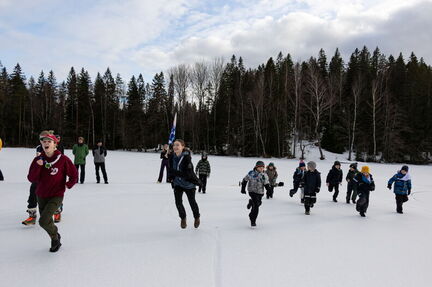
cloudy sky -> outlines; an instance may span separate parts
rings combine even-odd
[[[377,45],[387,55],[403,52],[406,59],[413,50],[418,57],[424,57],[428,64],[432,64],[432,0],[355,0],[351,1],[333,0],[236,0],[232,1],[220,0],[87,0],[0,0],[0,62],[10,71],[18,61],[27,75],[38,75],[41,70],[48,71],[53,69],[59,80],[64,80],[71,66],[76,68],[85,67],[94,76],[98,71],[102,72],[109,66],[113,72],[119,73],[125,78],[142,73],[148,82],[155,73],[180,63],[190,63],[222,57],[229,59],[232,54],[242,56],[247,66],[254,67],[280,52],[291,54],[294,60],[304,60],[317,53],[323,47],[330,58],[338,46],[345,58],[349,56],[356,47],[368,46],[372,51]]]

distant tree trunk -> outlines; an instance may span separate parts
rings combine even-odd
[[[348,160],[352,161],[352,154],[354,147],[356,128],[357,114],[358,104],[359,98],[362,91],[362,80],[360,76],[359,76],[353,84],[352,89],[353,98],[354,102],[353,113],[354,113],[351,133],[351,141],[349,151],[349,155]]]

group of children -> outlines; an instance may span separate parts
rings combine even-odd
[[[264,190],[267,190],[267,198],[273,198],[273,190],[277,176],[276,168],[273,163],[269,164],[265,171],[264,162],[258,161],[253,169],[244,178],[241,185],[241,193],[246,194],[246,185],[250,198],[246,208],[251,210],[249,216],[252,228],[256,226],[256,221],[259,211],[259,207],[262,203],[261,199],[264,195]],[[292,198],[300,188],[300,198],[301,202],[304,206],[306,215],[310,215],[310,211],[316,202],[321,186],[321,173],[317,170],[315,161],[311,161],[306,164],[301,160],[293,175],[293,189],[288,193]],[[347,187],[346,203],[350,204],[351,202],[356,204],[356,209],[362,217],[365,217],[369,203],[370,192],[375,190],[375,185],[369,166],[363,166],[359,172],[356,163],[351,163],[346,177]],[[411,178],[408,172],[408,166],[404,165],[388,182],[388,188],[391,189],[394,182],[394,192],[396,197],[397,213],[403,214],[402,204],[408,200],[408,196],[411,192]],[[333,192],[333,201],[337,203],[337,198],[339,194],[339,188],[342,184],[343,173],[341,169],[341,162],[335,161],[326,178],[326,183],[329,192]]]
[[[59,222],[63,204],[63,198],[66,188],[70,189],[79,181],[83,185],[85,177],[85,159],[88,153],[88,147],[84,143],[84,139],[80,137],[77,144],[73,146],[74,164],[64,153],[64,149],[60,143],[60,136],[54,135],[52,131],[42,131],[39,136],[40,144],[37,148],[37,153],[31,164],[28,175],[28,180],[32,183],[28,204],[28,210],[30,217],[22,223],[26,225],[36,224],[36,207],[38,206],[40,215],[39,224],[47,232],[51,239],[51,252],[57,252],[61,246],[59,230],[54,223]],[[174,142],[172,151],[165,148],[161,155],[162,160],[161,173],[167,168],[167,182],[170,182],[174,192],[175,203],[180,217],[180,225],[183,229],[187,227],[186,213],[182,200],[183,194],[186,193],[194,218],[194,227],[198,228],[200,224],[200,216],[199,207],[195,199],[196,185],[200,192],[206,193],[206,183],[211,171],[206,152],[203,154],[194,171],[191,156],[191,152],[186,148],[183,140],[178,139]],[[263,161],[257,161],[254,168],[243,179],[241,183],[241,193],[246,194],[246,188],[250,197],[246,209],[251,209],[249,216],[251,226],[255,228],[260,206],[262,203],[262,197],[266,194],[267,199],[273,198],[274,188],[282,184],[277,183],[278,173],[274,164],[270,163],[266,169]],[[300,199],[305,209],[305,214],[309,215],[316,202],[321,186],[321,173],[317,170],[315,162],[311,161],[306,164],[302,160],[293,175],[293,187],[288,194],[292,197],[300,188]],[[368,166],[363,166],[359,172],[356,164],[352,163],[346,177],[347,185],[346,203],[356,203],[356,209],[363,218],[368,208],[370,192],[376,188]],[[396,197],[397,213],[403,213],[402,204],[408,200],[408,196],[411,192],[411,178],[408,172],[408,166],[404,165],[399,172],[390,179],[387,186],[390,190],[393,184]],[[342,183],[343,174],[340,161],[336,161],[329,172],[326,181],[329,192],[333,192],[333,201],[337,202],[339,187]],[[97,145],[93,150],[96,171],[97,183],[100,183],[99,169],[102,169],[104,181],[108,183],[104,162],[107,151],[99,140]],[[82,170],[78,179],[78,169]],[[158,183],[163,179],[160,175]]]

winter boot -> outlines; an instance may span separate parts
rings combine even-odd
[[[255,221],[251,221],[251,227],[256,227],[256,222]]]
[[[346,203],[349,204],[350,204],[350,199],[346,199]]]
[[[61,213],[55,213],[54,216],[54,222],[57,223],[61,221]]]
[[[197,228],[199,227],[200,223],[200,218],[198,217],[199,218],[195,218],[194,223],[194,227]]]
[[[26,220],[22,221],[22,224],[25,225],[34,225],[36,222],[37,217],[36,208],[31,208],[26,211],[29,213],[29,217]]]
[[[249,201],[247,205],[247,209],[250,209],[252,206],[252,201],[250,198]]]
[[[338,202],[336,198],[334,196],[333,198],[333,202]]]
[[[184,219],[181,219],[181,224],[180,225],[182,229],[185,229],[187,227],[187,223],[186,218],[182,218]]]
[[[293,197],[293,195],[297,192],[293,189],[292,188],[289,192],[289,196],[292,197]]]
[[[310,211],[306,210],[305,213],[305,215],[310,215]]]
[[[366,216],[364,212],[360,212],[360,216],[363,217],[365,217]]]
[[[57,238],[52,239],[51,242],[51,247],[49,251],[52,252],[57,252],[61,246],[62,245],[60,241],[61,237],[59,233],[57,234]]]

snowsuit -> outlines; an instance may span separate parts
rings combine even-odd
[[[160,174],[159,172],[158,182],[162,182],[164,170],[166,169],[167,171],[167,178],[166,182],[168,182],[168,175],[169,159],[169,155],[168,151],[164,150],[161,153],[160,157],[161,161]]]
[[[247,189],[250,197],[248,205],[248,208],[251,207],[251,212],[250,210],[249,216],[251,223],[255,224],[259,211],[259,207],[262,203],[262,198],[264,194],[264,188],[269,191],[270,186],[268,177],[265,172],[261,173],[254,169],[249,172],[244,178],[242,182],[242,187],[241,192],[246,194],[246,186],[247,184]]]
[[[76,167],[77,171],[81,168],[80,177],[80,183],[84,183],[85,177],[85,172],[86,156],[88,155],[89,151],[88,146],[85,144],[81,144],[79,143],[74,145],[72,150],[75,157],[74,159],[74,163]]]
[[[333,165],[332,169],[329,172],[327,176],[326,183],[329,184],[328,187],[329,192],[332,192],[334,188],[335,191],[333,195],[333,199],[335,202],[339,193],[339,186],[342,181],[343,175],[343,173],[341,169],[338,169]]]
[[[199,218],[200,216],[199,208],[195,198],[196,185],[201,185],[201,183],[194,172],[193,165],[191,160],[191,156],[189,151],[185,150],[179,157],[174,153],[170,154],[169,159],[168,179],[172,184],[174,191],[175,199],[175,203],[178,210],[179,216],[182,220],[186,218],[186,212],[182,200],[183,193],[186,193],[187,197],[193,213],[194,218]]]
[[[300,187],[301,193],[301,203],[304,203],[304,176],[306,171],[301,169],[302,168],[296,168],[296,169],[293,175],[293,189],[290,190],[290,196],[292,197],[297,191]]]
[[[200,185],[198,192],[202,192],[200,191],[202,190],[204,194],[206,191],[207,179],[210,175],[211,171],[211,168],[208,159],[201,159],[198,163],[196,167],[195,171],[202,183],[202,188]]]
[[[105,158],[107,155],[107,149],[103,146],[95,146],[97,147],[93,148],[92,153],[94,157],[95,170],[97,183],[101,182],[100,181],[100,178],[99,169],[101,169],[105,183],[108,183],[107,172],[106,174],[105,163]]]
[[[359,198],[356,205],[356,210],[363,216],[367,211],[369,203],[370,192],[374,190],[375,190],[375,186],[373,178],[371,174],[370,173],[368,178],[363,173],[359,173],[355,176],[354,181],[356,182],[358,195]]]
[[[277,183],[276,183],[278,176],[278,174],[276,170],[276,167],[273,167],[273,170],[271,170],[267,168],[265,172],[267,175],[269,179],[269,185],[270,183],[269,189],[266,193],[267,198],[273,198],[274,190],[275,186],[277,186]]]
[[[354,181],[355,176],[360,172],[356,169],[352,171],[350,169],[346,177],[347,185],[347,189],[346,202],[349,203],[351,199],[353,203],[356,203],[357,193],[357,185]]]
[[[305,172],[304,177],[304,202],[305,210],[306,212],[310,212],[310,208],[312,208],[316,202],[316,194],[320,191],[321,183],[321,179],[320,172],[318,172],[318,170],[311,171],[309,170]]]
[[[47,231],[51,239],[57,239],[58,230],[53,221],[53,215],[58,210],[62,203],[66,187],[69,189],[74,186],[78,179],[78,174],[76,169],[69,158],[56,150],[50,159],[44,152],[39,156],[35,157],[29,169],[28,180],[33,183],[37,183],[36,194],[39,206],[40,217],[39,222],[40,226]],[[41,166],[36,163],[40,159],[44,160],[44,165]],[[53,165],[46,168],[46,163],[50,163]],[[66,181],[66,177],[68,177],[69,181]]]
[[[396,203],[397,207],[397,211],[398,213],[402,213],[403,212],[403,208],[402,206],[404,202],[408,201],[408,195],[410,195],[412,186],[411,183],[411,178],[409,173],[405,174],[405,175],[400,172],[402,171],[398,171],[398,173],[393,176],[388,182],[388,186],[389,190],[394,182],[394,188],[393,190],[395,194]]]

